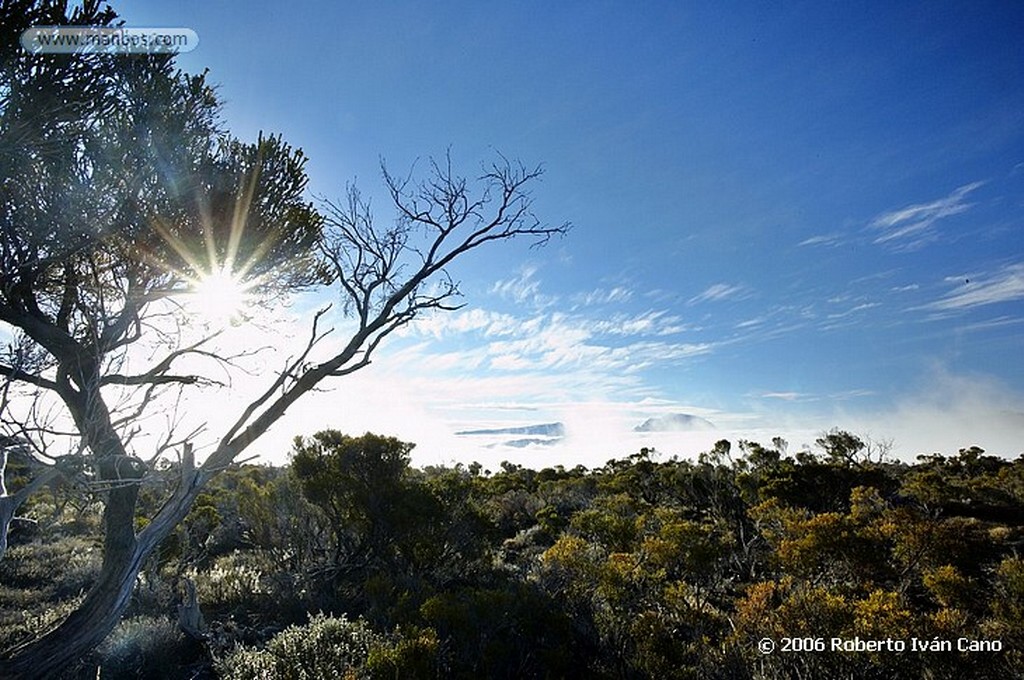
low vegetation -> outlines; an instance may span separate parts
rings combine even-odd
[[[376,434],[353,437],[329,431],[296,441],[288,467],[237,466],[214,479],[183,522],[143,569],[127,617],[99,648],[66,672],[66,677],[269,678],[805,678],[1016,677],[1024,671],[1024,459],[1011,461],[971,447],[951,456],[929,455],[910,465],[871,454],[858,437],[837,430],[820,438],[818,450],[788,454],[785,443],[720,442],[696,461],[669,459],[648,449],[596,469],[528,469],[507,463],[494,472],[478,466],[416,469],[409,465],[410,444]],[[0,642],[6,648],[33,637],[74,607],[100,568],[98,506],[55,486],[25,507],[0,568]],[[140,516],[151,515],[160,495],[140,497]],[[776,645],[772,654],[761,653],[764,639]]]

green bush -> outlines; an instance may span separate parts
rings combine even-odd
[[[42,597],[33,597],[29,608],[20,608],[7,597],[10,593],[5,589],[0,589],[4,602],[0,610],[0,649],[7,649],[23,642],[37,638],[52,628],[78,608],[84,599],[84,595],[61,601],[52,601]],[[39,591],[18,591],[21,595],[32,596],[39,596]]]
[[[121,622],[96,651],[95,665],[99,666],[98,675],[105,679],[134,678],[179,678],[184,676],[182,666],[201,659],[196,645],[182,633],[175,622],[166,617],[141,616]]]
[[[191,570],[189,576],[195,580],[199,602],[216,610],[241,608],[248,609],[258,609],[260,604],[271,596],[271,585],[268,575],[271,566],[268,560],[258,553],[246,551],[238,551],[218,558],[208,570]]]
[[[362,620],[350,621],[343,617],[332,617],[321,613],[310,617],[309,623],[301,626],[291,626],[272,638],[263,650],[242,646],[216,664],[220,676],[226,680],[320,680],[324,678],[358,678],[367,676],[365,666],[371,648],[383,644],[382,638],[368,627]]]
[[[0,561],[0,581],[7,587],[45,590],[57,597],[76,595],[94,581],[99,572],[101,551],[92,539],[72,535],[48,542],[36,542],[11,547]]]
[[[96,577],[100,567],[99,551],[92,540],[81,537],[64,537],[50,542],[35,542],[11,547],[0,561],[0,649],[4,649],[40,635],[64,618],[80,604],[86,590]]]
[[[404,680],[422,680],[440,677],[439,660],[439,641],[436,633],[432,628],[398,631],[396,640],[375,646],[370,652],[366,666],[370,676],[376,680],[387,680],[400,677]]]
[[[512,582],[497,588],[470,588],[441,593],[427,599],[421,607],[421,616],[443,639],[452,667],[451,677],[479,678],[565,677],[577,670],[577,647],[570,620],[561,610],[561,603],[532,587]]]

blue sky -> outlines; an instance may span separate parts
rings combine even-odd
[[[226,102],[223,115],[233,133],[251,140],[261,130],[280,134],[307,152],[313,192],[338,198],[353,178],[374,201],[381,219],[390,216],[379,180],[379,158],[398,171],[447,148],[468,175],[497,152],[546,166],[544,181],[535,187],[535,209],[545,221],[574,223],[572,234],[537,251],[520,244],[476,253],[455,269],[468,306],[457,314],[425,319],[386,346],[372,370],[310,403],[277,429],[280,437],[331,425],[355,431],[386,429],[419,443],[422,460],[474,457],[451,433],[466,427],[565,421],[570,437],[554,448],[487,451],[532,462],[602,461],[649,443],[629,431],[646,417],[673,411],[700,415],[715,423],[717,436],[787,436],[796,447],[833,425],[892,442],[901,456],[976,444],[1008,456],[1024,451],[1024,51],[1024,7],[1017,3],[662,3],[588,2],[276,3],[185,0],[115,4],[129,26],[186,27],[198,32],[200,46],[178,62],[189,71],[207,68]],[[709,442],[676,437],[653,440],[663,452],[687,454]]]

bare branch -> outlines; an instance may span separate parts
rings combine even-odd
[[[146,375],[126,376],[115,374],[104,376],[102,383],[106,385],[114,385],[133,386],[150,385],[155,386],[159,385],[176,384],[192,385],[200,383],[223,386],[223,383],[195,375]]]
[[[3,364],[0,364],[0,374],[14,380],[31,384],[46,389],[56,391],[58,387],[56,383],[41,376],[27,373],[14,367]]]
[[[164,384],[174,382],[189,384],[193,384],[202,379],[197,376],[167,376],[166,373],[176,359],[188,354],[195,354],[210,357],[220,360],[222,358],[213,353],[197,349],[221,334],[217,332],[200,340],[192,345],[171,352],[155,366],[142,374],[133,376],[126,376],[118,374],[107,374],[100,381],[101,385],[115,384],[124,385]]]
[[[359,323],[348,343],[330,359],[312,367],[304,363],[312,347],[322,338],[316,328],[323,310],[315,318],[312,335],[302,355],[277,376],[268,389],[247,407],[203,466],[206,471],[227,464],[268,429],[297,399],[327,378],[347,375],[367,366],[382,340],[426,309],[453,310],[460,306],[447,303],[459,290],[445,269],[455,258],[484,244],[526,235],[538,237],[540,243],[567,232],[570,226],[544,227],[531,212],[529,195],[522,187],[542,174],[540,167],[528,171],[522,164],[513,165],[503,157],[481,176],[484,189],[477,198],[471,198],[466,180],[453,175],[449,157],[443,165],[431,160],[432,178],[411,188],[409,178],[398,180],[384,168],[384,178],[399,214],[396,226],[381,230],[374,225],[369,207],[354,188],[349,187],[346,207],[327,202],[332,239],[320,249],[334,269],[335,281],[347,298],[346,311],[354,309]],[[409,263],[401,261],[404,253],[418,254],[419,262],[411,274],[403,275]],[[440,287],[434,294],[420,294],[421,286],[440,276]],[[409,244],[420,229],[430,238],[423,247]],[[470,230],[452,245],[448,243],[453,234]],[[491,219],[482,214],[493,201]]]
[[[271,384],[264,393],[251,402],[222,438],[221,447],[227,445],[236,434],[248,421],[250,417],[282,387],[289,378],[297,379],[296,372],[304,363],[309,354],[316,345],[334,329],[329,329],[322,333],[318,330],[318,325],[322,317],[329,311],[330,306],[318,310],[313,319],[310,337],[302,353],[283,370]]]

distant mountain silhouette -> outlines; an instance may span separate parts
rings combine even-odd
[[[523,448],[531,446],[550,446],[560,442],[562,439],[557,437],[548,439],[528,438],[517,439],[505,441],[498,444],[491,445],[487,448],[495,448],[499,446],[518,448]]]
[[[561,422],[516,427],[460,431],[455,435],[522,435],[539,436],[562,437],[565,435],[565,427]]]
[[[704,431],[716,429],[715,425],[706,419],[696,416],[678,413],[649,418],[639,425],[633,428],[633,432],[658,432],[681,431]]]

